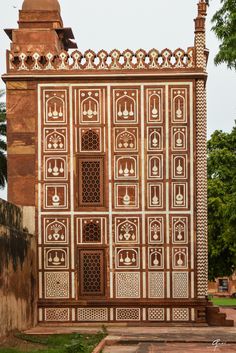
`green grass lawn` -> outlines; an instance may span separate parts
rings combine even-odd
[[[11,341],[9,341],[5,347],[0,347],[0,353],[26,353],[24,352],[33,353],[91,353],[97,345],[106,335],[104,332],[93,335],[86,335],[76,334],[60,335],[38,336],[19,334],[15,335],[13,347],[11,347]]]
[[[222,306],[236,306],[236,297],[235,299],[233,298],[211,298],[211,301],[215,304],[213,305]]]

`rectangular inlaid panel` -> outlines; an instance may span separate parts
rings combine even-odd
[[[78,207],[91,207],[104,206],[104,162],[103,158],[99,157],[92,158],[90,157],[78,157],[78,175],[77,179],[78,187]]]
[[[105,272],[104,251],[102,250],[94,250],[90,249],[86,250],[79,250],[79,278],[80,296],[94,296],[98,295],[102,296],[105,295]]]
[[[70,321],[70,316],[69,314],[70,312],[68,308],[46,308],[45,311],[45,320],[49,322],[66,322]]]
[[[77,317],[78,321],[91,322],[95,321],[99,322],[108,321],[108,309],[106,308],[81,308],[77,309]]]

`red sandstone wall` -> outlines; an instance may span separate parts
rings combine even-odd
[[[23,330],[32,327],[36,322],[37,317],[36,314],[36,292],[35,241],[35,237],[31,236],[28,232],[23,230],[22,213],[21,209],[9,203],[0,200],[0,338],[4,336],[13,330]]]
[[[8,146],[8,200],[15,204],[23,206],[35,206],[35,135],[35,123],[37,120],[37,97],[34,83],[22,82],[9,82],[7,85],[7,110]]]

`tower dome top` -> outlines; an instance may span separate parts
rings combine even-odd
[[[22,10],[29,11],[56,11],[60,12],[60,5],[58,1],[59,0],[24,0],[22,7]]]

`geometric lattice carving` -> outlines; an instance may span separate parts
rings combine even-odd
[[[82,133],[81,146],[81,151],[100,151],[100,140],[99,131],[90,130],[86,131],[85,133],[83,129]]]
[[[188,274],[189,276],[188,272],[173,272],[172,275],[172,282],[173,298],[188,298],[189,295]]]
[[[116,320],[119,321],[140,321],[140,309],[138,308],[117,308],[116,311]]]
[[[85,243],[97,243],[101,242],[101,226],[99,220],[94,220],[86,221],[88,220],[84,221],[83,220],[82,231],[82,242]]]
[[[79,179],[79,206],[88,206],[90,205],[95,206],[99,206],[103,205],[103,191],[104,187],[103,182],[103,158],[83,159],[83,161],[80,157],[79,162],[79,173],[78,171]]]
[[[96,217],[98,216],[93,217],[91,213],[92,217],[84,216],[86,217],[79,216],[81,217],[76,217],[76,224],[77,242],[85,245],[90,244],[101,244],[107,239],[106,236],[107,229],[106,224],[106,218],[104,217]]]
[[[56,321],[54,322],[61,321],[68,321],[70,320],[69,315],[69,309],[67,308],[46,308],[45,311],[45,321],[52,321],[50,322]]]
[[[108,321],[108,309],[106,308],[78,308],[77,313],[77,314],[78,321],[83,321],[99,322]]]
[[[149,272],[148,283],[148,288],[149,298],[164,298],[165,285],[164,280],[164,272]]]
[[[148,320],[151,321],[164,321],[165,316],[164,313],[164,308],[148,308]]]
[[[187,308],[173,308],[172,311],[172,320],[175,321],[189,321],[189,309]]]
[[[83,182],[82,201],[84,203],[90,203],[94,201],[94,203],[99,203],[100,201],[100,165],[99,161],[95,161],[91,162],[87,161],[89,162],[82,162],[82,178]]]
[[[45,297],[48,298],[68,298],[69,296],[69,273],[65,272],[46,272],[45,275]]]
[[[79,255],[80,260],[79,269],[79,277],[80,295],[85,296],[94,295],[92,296],[100,295],[104,295],[105,290],[104,287],[104,250],[93,250],[87,249],[89,250],[80,250]]]
[[[123,272],[119,272],[121,273],[116,273],[116,286],[117,298],[139,298],[140,296],[140,273],[134,272],[125,273]]]

